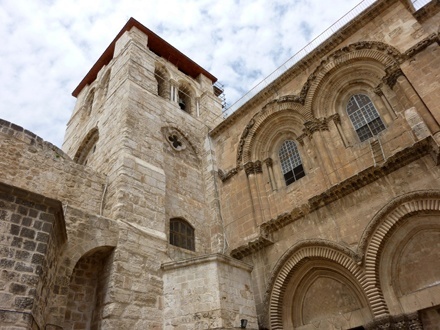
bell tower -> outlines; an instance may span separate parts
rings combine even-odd
[[[115,220],[120,226],[119,242],[113,254],[108,287],[105,310],[111,311],[105,321],[113,328],[127,328],[126,307],[132,314],[136,306],[141,306],[149,313],[135,312],[143,317],[142,328],[158,328],[177,315],[173,312],[180,301],[190,313],[198,312],[198,307],[185,303],[185,296],[173,296],[181,272],[193,274],[199,270],[212,281],[205,290],[214,290],[209,294],[217,297],[215,310],[219,315],[219,325],[223,324],[222,316],[234,303],[223,306],[215,281],[218,275],[236,270],[249,288],[251,268],[222,255],[226,248],[219,204],[213,151],[209,133],[222,119],[222,101],[218,96],[223,92],[213,84],[218,80],[211,74],[144,26],[132,18],[128,22],[74,91],[77,103],[67,127],[63,150],[80,165],[107,176],[99,215]],[[244,315],[233,314],[234,322]],[[201,285],[199,278],[190,285]],[[184,266],[173,264],[185,260]],[[245,315],[249,320],[256,316],[254,312],[251,316]],[[163,311],[164,304],[170,307]],[[245,285],[239,281],[236,285]]]

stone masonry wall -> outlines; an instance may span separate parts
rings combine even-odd
[[[61,150],[32,133],[14,124],[0,119],[0,165],[2,169],[0,173],[0,181],[13,186],[37,193],[73,206],[80,207],[92,213],[99,214],[101,199],[106,178],[87,167],[76,164]]]
[[[210,255],[181,261],[165,263],[162,267],[164,271],[164,329],[173,329],[177,327],[182,330],[203,329],[230,329],[240,327],[240,319],[248,319],[248,329],[257,329],[255,308],[253,294],[251,289],[250,276],[251,267],[245,264],[221,255]]]
[[[54,285],[55,273],[59,250],[66,238],[64,225],[59,204],[45,198],[19,189],[1,185],[0,194],[0,214],[1,236],[0,241],[1,257],[0,262],[1,266],[0,295],[0,319],[10,321],[10,329],[16,329],[21,326],[24,330],[37,325],[41,328],[45,325],[48,315],[48,299],[50,290]],[[5,322],[3,329],[9,329]]]

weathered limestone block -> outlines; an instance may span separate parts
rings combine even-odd
[[[248,319],[248,329],[257,328],[255,305],[252,291],[250,274],[252,267],[246,264],[220,254],[215,254],[176,262],[169,262],[162,265],[164,272],[164,329],[173,329],[176,325],[181,329],[196,329],[227,328],[240,327],[240,319]]]

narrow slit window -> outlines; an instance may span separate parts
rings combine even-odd
[[[305,174],[301,159],[296,145],[294,141],[286,140],[282,145],[279,151],[279,155],[281,167],[285,182],[287,186],[305,176]]]
[[[347,105],[347,113],[358,136],[361,142],[366,140],[376,135],[380,132],[385,130],[385,126],[379,114],[371,100],[367,95],[358,94],[351,97]]]

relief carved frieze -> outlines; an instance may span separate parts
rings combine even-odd
[[[395,65],[386,68],[386,74],[384,78],[383,77],[383,82],[389,86],[392,90],[395,85],[397,81],[398,77],[404,75],[402,70],[401,70],[399,66]]]
[[[405,329],[422,330],[423,328],[422,323],[419,316],[417,312],[413,313],[396,315],[391,315],[379,318],[367,324],[364,328],[367,330],[372,330],[393,329]]]
[[[232,250],[230,254],[233,258],[239,259],[239,260],[264,248],[273,244],[273,242],[269,239],[260,235],[259,237],[246,243],[246,244]]]
[[[238,166],[226,172],[226,173],[220,169],[218,169],[218,173],[219,177],[223,183],[224,182],[225,182],[231,178],[239,172],[242,168],[241,166]]]
[[[373,92],[377,95],[379,96],[383,96],[384,94],[382,90],[382,86],[383,87],[382,83],[381,83],[373,89]]]
[[[244,167],[246,175],[261,173],[262,173],[262,162],[258,160],[254,162],[249,162],[244,165]]]
[[[328,117],[328,122],[332,121],[336,124],[341,124],[341,119],[339,114],[337,113],[334,114]]]
[[[440,34],[438,33],[432,33],[431,35],[419,42],[415,45],[406,51],[404,54],[406,58],[411,58],[432,44],[436,42],[440,45]]]
[[[270,158],[266,158],[263,162],[269,167],[272,167],[273,165],[273,159],[269,157]]]

